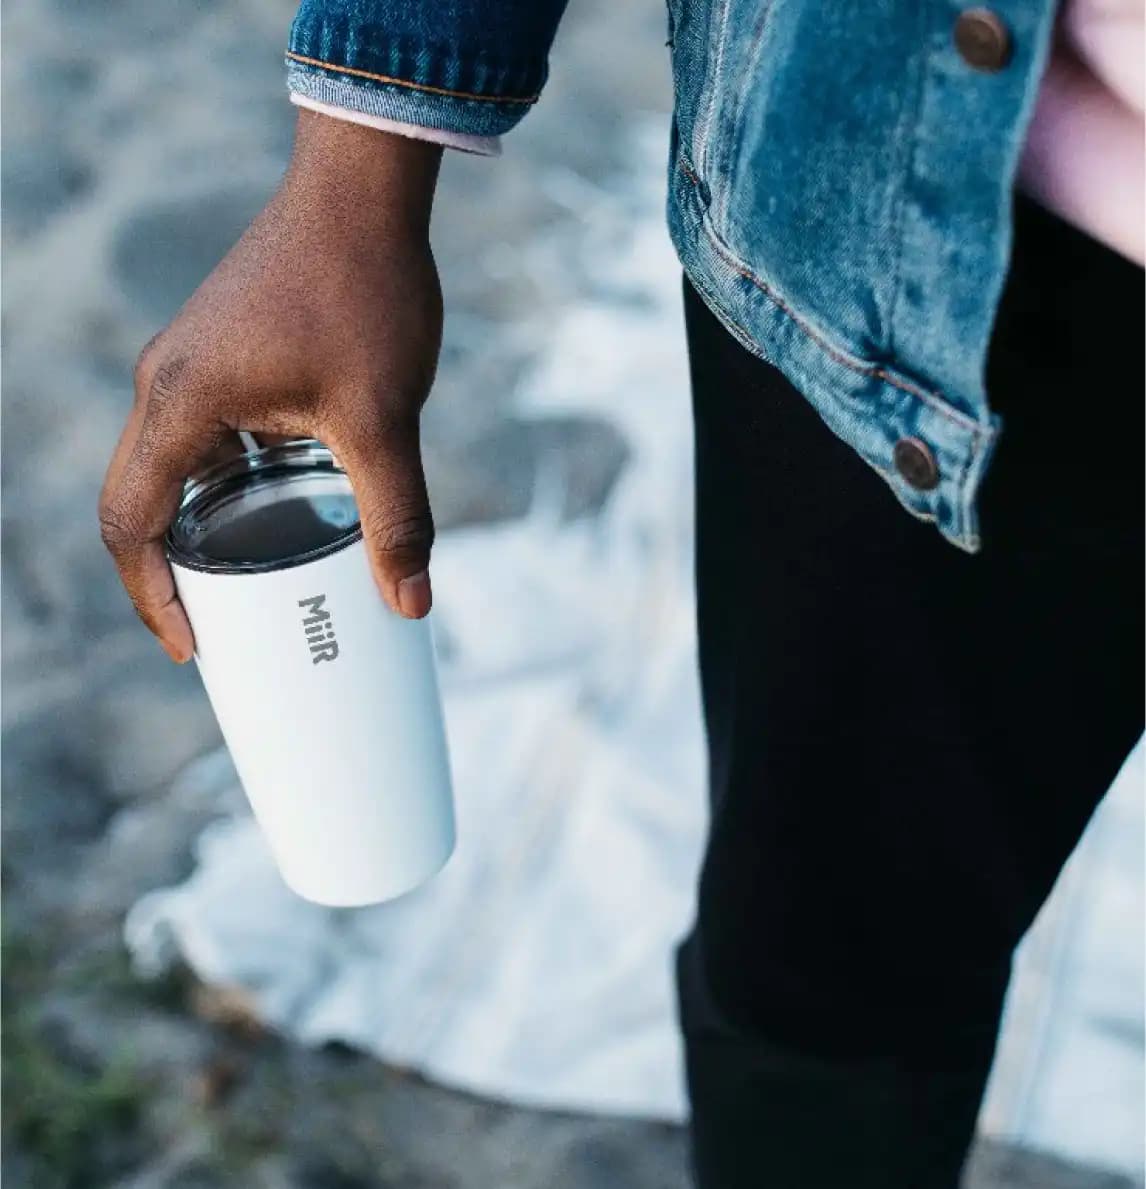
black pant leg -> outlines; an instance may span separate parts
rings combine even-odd
[[[681,953],[681,993],[699,1178],[703,1189],[954,1186],[990,1063],[1011,954],[1142,726],[1143,285],[1141,271],[1025,201],[1018,202],[1013,265],[992,341],[988,390],[1006,425],[982,498],[983,552],[966,556],[902,510],[880,478],[834,437],[780,373],[739,346],[688,288],[686,303],[696,421],[700,651],[710,758],[712,821],[695,929]]]

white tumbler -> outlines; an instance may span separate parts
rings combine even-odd
[[[428,880],[447,862],[455,842],[455,824],[448,758],[430,623],[403,619],[385,605],[372,578],[349,481],[329,451],[316,442],[298,442],[248,453],[189,482],[166,542],[177,588],[195,634],[199,670],[247,796],[286,883],[303,898],[331,906],[364,906],[397,897]]]

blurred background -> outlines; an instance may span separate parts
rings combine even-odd
[[[130,370],[139,347],[168,320],[270,195],[288,158],[294,117],[282,79],[290,0],[14,0],[5,6],[3,58],[3,607],[4,1177],[16,1187],[371,1189],[674,1189],[687,1185],[684,1106],[673,1020],[668,951],[687,925],[704,824],[702,750],[692,640],[690,427],[677,269],[661,221],[670,93],[662,0],[574,0],[558,39],[546,96],[493,162],[447,153],[432,236],[447,297],[445,352],[425,424],[427,467],[440,540],[435,556],[436,619],[462,829],[459,853],[432,887],[385,909],[340,913],[303,904],[282,888],[251,824],[194,669],[173,667],[135,620],[96,535],[95,503],[102,474],[130,402]],[[1023,949],[968,1185],[1122,1189],[1143,1183],[1142,757],[1132,758]]]

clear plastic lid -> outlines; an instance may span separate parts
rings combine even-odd
[[[183,567],[220,573],[265,572],[302,564],[342,548],[361,537],[358,512],[348,479],[329,450],[317,442],[308,441],[264,448],[222,463],[187,483],[178,512],[166,538],[170,561]]]

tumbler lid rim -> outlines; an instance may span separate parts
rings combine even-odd
[[[307,472],[346,475],[333,453],[317,440],[306,439],[260,448],[217,463],[193,476],[186,481],[176,514],[165,536],[165,550],[170,563],[181,568],[207,573],[240,575],[274,572],[302,565],[337,552],[363,538],[361,524],[357,522],[333,539],[319,546],[278,559],[257,561],[220,560],[194,549],[180,533],[181,526],[190,519],[208,514],[212,509],[233,498],[245,488],[280,477],[303,476]]]

